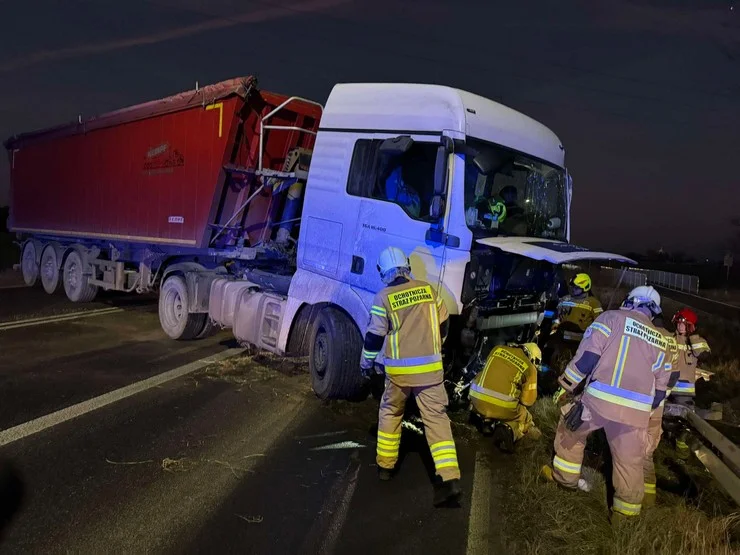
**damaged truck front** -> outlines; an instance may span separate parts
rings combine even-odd
[[[324,109],[310,163],[297,246],[296,269],[279,309],[279,340],[273,351],[309,354],[314,391],[322,398],[352,398],[362,393],[358,364],[372,298],[383,286],[376,267],[377,255],[388,246],[398,247],[409,255],[414,276],[435,285],[453,319],[445,350],[446,375],[451,385],[467,381],[493,346],[508,341],[532,341],[545,312],[563,294],[561,265],[593,258],[633,262],[616,254],[589,251],[569,243],[571,180],[565,169],[563,145],[550,130],[528,117],[488,99],[449,87],[412,84],[341,84],[334,88]],[[240,339],[266,347],[257,336],[237,335]]]
[[[251,76],[221,83],[56,129],[13,138],[6,143],[11,158],[11,226],[22,242],[21,269],[29,286],[40,280],[49,294],[62,286],[73,302],[91,301],[98,289],[159,293],[159,316],[164,332],[174,339],[198,339],[215,327],[229,328],[238,340],[281,355],[308,355],[314,391],[321,398],[356,398],[365,394],[358,366],[372,298],[383,286],[375,265],[380,251],[389,246],[399,247],[409,256],[414,276],[435,286],[453,319],[444,354],[447,378],[453,385],[469,379],[492,346],[511,340],[528,341],[534,337],[545,310],[557,299],[561,264],[586,259],[629,260],[617,255],[587,251],[569,244],[571,181],[565,168],[563,145],[549,129],[528,117],[488,99],[450,87],[418,84],[336,84],[323,108],[309,100],[261,91]],[[54,175],[54,187],[48,188],[48,175]]]

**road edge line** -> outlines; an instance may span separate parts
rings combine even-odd
[[[468,532],[466,550],[466,555],[481,555],[489,553],[490,516],[491,491],[492,493],[491,468],[486,456],[482,450],[476,453],[472,492],[468,525]]]
[[[243,353],[246,349],[240,348],[233,348],[187,364],[118,389],[15,426],[0,432],[0,447],[4,446],[42,431],[139,393],[195,371],[214,363]]]
[[[86,311],[80,311],[52,316],[33,318],[14,321],[8,321],[0,322],[0,331],[50,323],[55,323],[63,321],[89,317],[106,315],[123,311],[121,307],[111,307]]]

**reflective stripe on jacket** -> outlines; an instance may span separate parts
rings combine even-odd
[[[434,385],[442,382],[443,370],[441,350],[443,339],[440,332],[440,325],[448,319],[448,313],[442,300],[428,283],[418,280],[408,280],[402,283],[384,288],[375,296],[370,312],[369,334],[385,338],[382,358],[388,378],[400,387]],[[380,353],[363,350],[363,358],[374,359]]]
[[[693,385],[696,380],[696,371],[699,357],[704,354],[710,352],[708,342],[699,335],[692,335],[688,337],[676,334],[675,339],[678,344],[679,353],[677,366],[680,373],[679,382],[682,382]],[[673,389],[677,392],[678,385]]]
[[[588,376],[588,380],[582,400],[592,411],[609,420],[639,427],[646,427],[657,391],[664,397],[673,367],[676,350],[674,341],[656,328],[647,316],[636,310],[621,309],[603,312],[586,331],[573,360],[569,362],[564,373],[559,379],[562,386],[571,391]]]
[[[603,311],[600,301],[595,296],[587,295],[583,295],[579,297],[566,296],[558,305],[558,313],[561,324],[561,328],[572,333],[583,333],[588,327]],[[565,340],[580,341],[581,337],[570,339],[564,336]]]
[[[486,418],[505,419],[515,414],[518,405],[531,406],[536,401],[537,393],[537,370],[521,347],[497,346],[490,353],[483,369],[476,376],[471,385],[470,396],[473,409]]]

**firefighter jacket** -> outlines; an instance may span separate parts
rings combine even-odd
[[[676,334],[675,339],[678,345],[678,370],[680,374],[678,381],[671,391],[675,395],[695,396],[695,387],[697,363],[700,356],[711,351],[707,341],[698,335],[692,335],[688,337]]]
[[[366,366],[374,362],[381,351],[387,377],[397,386],[409,387],[436,385],[443,381],[443,370],[441,350],[448,323],[448,313],[442,300],[427,282],[400,278],[382,290],[375,296],[370,312],[370,320],[363,349],[361,365]]]
[[[567,341],[581,341],[584,332],[597,316],[604,312],[599,300],[594,295],[582,295],[577,297],[571,296],[567,296],[558,304],[558,317],[560,321],[560,327],[563,332],[563,338]]]
[[[515,417],[519,403],[527,407],[533,406],[537,396],[537,370],[521,347],[497,346],[490,353],[484,367],[476,376],[471,385],[470,396],[473,407],[476,412],[487,418],[505,420]]]
[[[646,429],[651,413],[665,398],[676,349],[675,344],[652,324],[650,318],[638,310],[619,309],[603,312],[587,329],[574,358],[569,362],[559,380],[562,387],[568,391],[573,391],[580,383],[588,378],[582,398],[583,403],[592,411],[609,420]]]

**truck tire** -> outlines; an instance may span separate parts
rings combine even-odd
[[[203,331],[206,324],[204,320],[208,317],[208,313],[188,313],[188,306],[189,302],[187,286],[184,278],[178,275],[170,275],[164,282],[160,290],[159,299],[159,318],[162,329],[170,338],[177,340],[190,340],[195,338]]]
[[[36,244],[32,241],[28,241],[24,244],[21,259],[21,270],[24,281],[25,284],[30,287],[35,285],[39,277],[39,266],[37,262],[37,255]]]
[[[69,300],[76,303],[82,303],[91,302],[97,294],[98,290],[97,286],[89,284],[89,277],[86,273],[82,256],[77,250],[72,250],[66,257],[63,270],[63,279],[65,292]]]
[[[328,307],[320,311],[314,326],[309,352],[309,363],[313,390],[320,399],[362,400],[367,397],[368,392],[360,372],[359,366],[362,347],[362,338],[353,321],[344,313],[334,308]]]
[[[216,333],[220,330],[219,326],[214,323],[210,318],[208,314],[205,314],[204,323],[202,329],[195,335],[195,339],[202,339],[210,337]]]
[[[47,245],[43,250],[41,255],[40,272],[40,279],[44,290],[49,294],[54,294],[58,289],[61,281],[60,276],[60,267],[57,252],[53,245]]]

